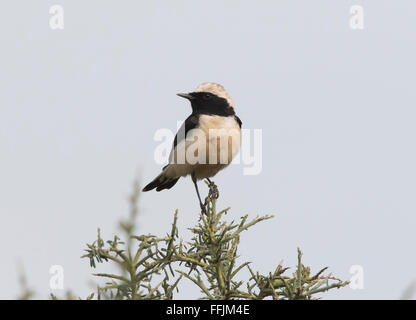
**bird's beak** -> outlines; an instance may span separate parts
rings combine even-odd
[[[177,95],[179,96],[187,99],[190,100],[194,99],[194,98],[191,93],[178,93]]]

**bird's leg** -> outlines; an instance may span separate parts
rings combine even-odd
[[[194,184],[198,198],[200,205],[202,214],[206,214],[206,209],[204,204],[202,203],[198,187],[196,180],[192,175],[192,180]]]

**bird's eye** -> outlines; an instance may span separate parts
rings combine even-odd
[[[207,93],[203,95],[203,99],[206,100],[212,99],[210,98],[212,97],[211,94]]]

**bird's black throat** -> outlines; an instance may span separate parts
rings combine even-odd
[[[193,99],[190,100],[192,108],[193,114],[198,115],[203,115],[201,114],[210,115],[226,116],[231,116],[235,115],[235,110],[231,107],[226,99],[210,93],[206,92],[196,92],[192,94]]]

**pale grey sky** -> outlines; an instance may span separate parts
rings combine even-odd
[[[94,240],[98,226],[109,239],[116,230],[116,222],[127,215],[127,200],[134,178],[139,174],[147,184],[161,169],[152,158],[157,143],[152,137],[158,128],[176,128],[177,120],[184,120],[190,112],[190,105],[174,94],[193,90],[201,81],[221,82],[233,98],[245,129],[263,129],[263,171],[257,176],[244,176],[242,166],[231,166],[214,178],[221,191],[220,207],[232,207],[231,216],[274,214],[276,219],[256,226],[242,238],[241,251],[243,258],[254,262],[254,268],[268,273],[282,258],[287,266],[296,265],[296,247],[303,249],[305,263],[317,270],[327,265],[339,277],[348,280],[351,264],[364,267],[364,290],[347,288],[329,293],[325,297],[336,299],[396,299],[416,277],[416,257],[414,248],[416,173],[415,47],[414,42],[416,2],[410,0],[222,1],[54,1],[21,1],[3,0],[0,4],[1,57],[0,62],[0,241],[3,245],[2,253],[0,298],[13,298],[19,293],[17,268],[18,260],[24,265],[30,285],[45,299],[49,293],[50,265],[63,265],[65,273],[65,287],[84,297],[90,292],[89,281],[93,278],[87,260],[80,259],[86,242]],[[198,204],[190,178],[182,179],[171,191],[146,193],[141,198],[140,232],[164,235],[169,229],[174,209],[179,208],[179,229],[188,237],[186,229],[198,221]],[[49,7],[56,3],[65,9],[65,30],[51,30],[49,26]],[[365,15],[364,30],[351,30],[349,23],[351,5],[363,5]],[[198,291],[185,284],[179,298],[198,297]]]

